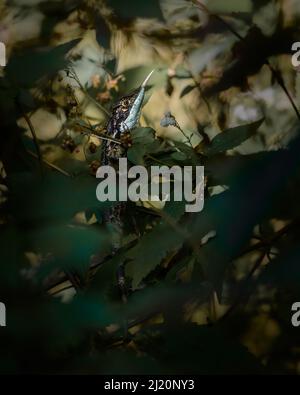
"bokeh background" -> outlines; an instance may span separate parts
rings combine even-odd
[[[299,41],[300,3],[295,0],[122,0],[0,0],[0,41],[6,44],[7,66],[0,70],[1,175],[0,184],[0,300],[7,306],[7,327],[0,327],[0,373],[143,374],[233,374],[298,374],[300,370],[300,329],[291,325],[291,305],[300,299],[299,235],[300,71],[291,64],[293,42]],[[110,205],[97,202],[95,174],[101,159],[101,143],[113,103],[138,87],[151,69],[155,69],[148,88],[139,128],[132,131],[128,157],[133,164],[205,165],[205,204],[203,212],[192,214],[184,213],[184,202],[129,204],[124,218],[125,228],[122,247],[115,256],[111,255],[112,234],[106,231],[102,213]],[[119,290],[117,279],[120,262],[125,262],[126,298]]]

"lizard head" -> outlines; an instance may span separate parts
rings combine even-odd
[[[114,129],[118,129],[120,133],[128,131],[132,129],[137,125],[139,121],[144,98],[145,94],[145,89],[150,78],[154,71],[153,69],[147,76],[139,88],[132,93],[128,95],[124,96],[117,102],[113,108],[112,115],[112,121],[114,125]]]

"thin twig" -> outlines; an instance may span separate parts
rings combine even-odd
[[[298,118],[300,121],[300,113],[291,95],[285,85],[282,77],[281,76],[273,67],[269,62],[267,59],[266,63],[268,67],[272,73],[273,77],[275,78],[277,82],[283,90],[284,91]]]
[[[270,239],[261,241],[252,245],[245,249],[237,256],[234,258],[236,259],[251,252],[262,249],[263,248],[269,248],[278,240],[283,236],[285,235],[291,230],[297,227],[300,225],[299,220],[297,220],[287,225],[275,233]]]
[[[89,278],[91,279],[95,276],[97,272],[104,264],[108,262],[112,259],[112,255],[109,255],[104,258],[99,260],[100,261],[96,263],[91,266],[88,270],[89,274]],[[57,282],[49,286],[46,290],[46,291],[50,293],[56,289],[58,287],[62,285],[68,280],[69,282],[68,277],[64,276]],[[134,239],[126,244],[125,246],[121,247],[118,253],[122,254],[131,248],[136,245],[136,239]]]
[[[237,297],[235,301],[226,312],[220,319],[219,321],[222,321],[232,314],[232,313],[241,303],[245,303],[245,299],[247,290],[247,286],[251,280],[254,274],[258,269],[261,265],[267,253],[267,251],[263,251],[260,255],[256,261],[254,265],[246,277],[239,286],[240,290]]]
[[[160,164],[165,166],[169,166],[168,164],[160,160],[149,154],[148,153],[145,157],[150,159]]]
[[[174,125],[183,135],[187,140],[187,141],[191,147],[192,148],[193,148],[192,141],[191,143],[191,138],[186,134],[180,126],[178,122],[176,120],[176,124]]]
[[[228,30],[240,40],[244,40],[244,38],[237,32],[232,28],[230,24],[229,24],[221,17],[217,14],[211,12],[201,1],[197,0],[192,0],[192,1],[194,4],[199,6],[199,8],[211,17],[212,17],[218,20],[224,25],[226,26]]]
[[[40,164],[41,172],[43,172],[43,168],[42,164],[43,160],[42,154],[40,149],[36,133],[33,125],[30,119],[26,113],[24,112],[22,115],[26,122],[29,128],[32,135],[34,144],[37,152],[37,159],[38,159]]]
[[[89,132],[86,133],[82,132],[82,134],[88,136],[98,138],[100,140],[112,141],[113,142],[117,144],[122,145],[123,143],[121,141],[111,137],[109,137],[106,135],[100,135],[102,136]],[[90,128],[86,127],[84,127],[88,129]]]
[[[221,318],[220,320],[222,320],[229,316],[239,305],[242,302],[244,302],[244,298],[245,287],[249,282],[258,268],[259,268],[263,260],[266,255],[268,256],[270,252],[273,243],[279,239],[283,236],[289,231],[295,227],[299,226],[299,220],[289,224],[275,233],[272,238],[267,241],[262,241],[250,247],[242,252],[237,258],[244,255],[258,250],[263,249],[262,253],[261,253],[253,267],[250,271],[240,287],[240,292],[236,300],[227,311]]]
[[[71,284],[64,287],[54,291],[50,290],[49,293],[52,296],[56,296],[54,295],[60,294],[60,293],[70,289],[74,289],[74,286],[70,283]]]
[[[184,60],[187,65],[191,77],[194,83],[200,94],[200,95],[206,106],[209,114],[212,115],[212,111],[209,102],[205,96],[200,84],[196,78],[193,72],[189,61],[187,57],[188,56],[184,56]]]
[[[72,177],[72,175],[64,170],[55,165],[51,163],[45,159],[42,159],[42,162],[46,164],[48,166],[64,175],[70,177]],[[38,155],[29,150],[27,150],[28,153],[35,158],[38,159]]]

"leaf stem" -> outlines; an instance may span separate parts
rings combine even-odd
[[[78,84],[83,93],[102,111],[108,116],[110,115],[109,111],[104,107],[96,100],[91,96],[87,90],[82,84],[73,68],[72,67],[69,71],[68,69],[69,75],[71,70],[71,78],[73,78]]]

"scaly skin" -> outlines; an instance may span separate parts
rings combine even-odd
[[[148,81],[153,72],[153,70],[147,77],[139,89],[135,91],[131,94],[123,97],[117,102],[113,108],[112,113],[107,125],[107,135],[118,140],[126,133],[133,129],[139,122],[141,110],[145,93],[145,88]],[[113,242],[113,255],[120,248],[123,229],[122,215],[125,208],[125,203],[119,203],[104,213],[104,220],[107,226],[113,229],[115,236]],[[112,141],[104,141],[103,145],[101,165],[104,166],[108,165],[115,167],[119,158],[126,157],[126,150],[123,146]]]

